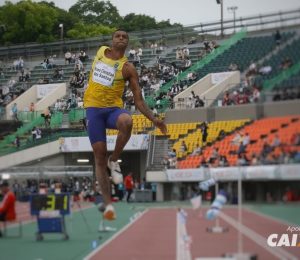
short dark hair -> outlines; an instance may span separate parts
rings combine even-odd
[[[119,28],[117,29],[113,32],[112,37],[113,38],[116,32],[121,31],[126,32],[126,33],[128,37],[129,40],[129,36],[126,30],[121,28]]]

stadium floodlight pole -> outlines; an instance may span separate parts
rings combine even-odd
[[[61,31],[60,32],[60,37],[61,41],[63,41],[64,35],[64,27],[62,23],[58,25],[60,26],[59,27]]]
[[[221,36],[223,39],[224,34],[223,21],[223,0],[216,0],[218,5],[219,3],[221,6]]]
[[[227,8],[228,11],[233,13],[233,19],[234,33],[236,32],[236,10],[239,8],[236,6],[231,6]]]

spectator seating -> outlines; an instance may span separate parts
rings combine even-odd
[[[180,158],[188,154],[192,153],[194,149],[198,146],[202,147],[207,144],[205,144],[202,143],[202,135],[201,131],[199,127],[201,123],[196,124],[195,122],[196,126],[193,132],[187,133],[182,137],[175,141],[172,148],[176,150],[177,152],[177,157]],[[245,120],[223,121],[219,121],[213,122],[208,124],[208,130],[207,143],[208,144],[210,144],[217,140],[222,130],[227,134],[231,133],[235,129],[239,128],[249,122],[248,118]],[[187,153],[181,153],[180,148],[182,141],[186,141],[185,142],[188,148]]]
[[[287,117],[270,118],[266,118],[255,121],[241,129],[240,131],[244,134],[248,133],[251,141],[246,148],[246,158],[250,159],[254,153],[257,157],[261,154],[265,143],[271,145],[276,134],[278,136],[282,145],[272,150],[270,154],[272,156],[279,156],[282,151],[291,152],[296,150],[299,151],[300,147],[292,145],[292,137],[300,132],[300,116],[285,116]],[[233,145],[232,143],[235,133],[227,136],[223,139],[214,143],[212,146],[207,146],[203,151],[203,155],[195,156],[189,156],[184,160],[183,160],[178,163],[178,168],[193,168],[201,166],[201,161],[208,162],[214,148],[218,148],[218,153],[227,157],[230,166],[234,166],[237,165],[238,155],[238,145]]]

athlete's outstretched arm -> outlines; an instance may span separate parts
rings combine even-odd
[[[136,70],[132,63],[126,63],[123,68],[124,70],[123,72],[124,78],[129,80],[129,86],[133,94],[135,105],[139,111],[143,114],[151,121],[152,121],[155,126],[159,128],[162,133],[166,134],[167,132],[167,128],[164,122],[161,120],[155,117],[145,102],[142,96],[141,90],[138,81],[138,75]]]

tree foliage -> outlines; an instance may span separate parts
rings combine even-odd
[[[148,29],[161,29],[175,26],[170,24],[169,20],[165,21],[157,22],[153,17],[131,13],[121,18],[117,8],[108,1],[94,0],[80,0],[67,11],[59,8],[52,2],[40,1],[42,2],[34,2],[31,0],[24,0],[14,4],[7,0],[0,8],[0,44],[35,42],[41,42],[41,43],[59,40],[61,32],[59,25],[63,23],[64,37],[71,39],[79,39],[109,34],[116,28],[123,28],[129,31],[136,31]]]
[[[81,18],[85,23],[94,24],[100,24],[108,26],[117,26],[121,23],[122,19],[120,15],[119,14],[118,9],[108,1],[88,0],[79,0],[77,3],[72,6],[69,10],[69,12]]]
[[[81,39],[103,35],[111,34],[117,28],[113,28],[106,26],[102,25],[90,24],[86,24],[82,22],[80,22],[76,24],[75,23],[74,27],[67,32],[67,36],[70,38],[75,39]]]

